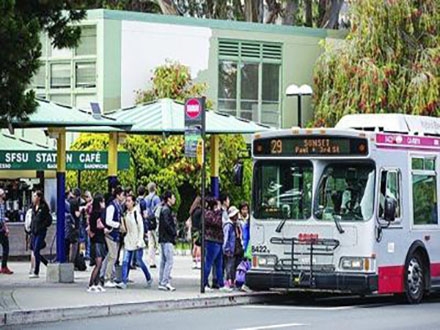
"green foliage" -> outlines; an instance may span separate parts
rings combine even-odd
[[[315,68],[314,78],[315,88],[315,126],[333,126],[343,115],[353,113],[401,113],[434,116],[438,116],[440,109],[440,26],[440,2],[436,0],[365,0],[352,3],[352,28],[346,40],[340,44],[327,44],[325,51],[319,59]]]
[[[136,92],[136,103],[143,103],[152,101],[163,98],[169,98],[178,101],[184,102],[186,98],[193,97],[204,97],[207,89],[207,84],[203,83],[193,83],[189,67],[170,60],[167,60],[165,64],[157,67],[154,71],[152,79],[152,88],[145,91],[140,90]],[[207,101],[207,107],[211,108],[213,102]]]
[[[87,1],[63,1],[59,0],[27,1],[1,0],[0,5],[0,38],[1,42],[0,53],[0,127],[5,125],[8,120],[15,117],[24,119],[35,110],[37,104],[34,99],[34,91],[26,91],[34,74],[38,70],[41,53],[40,32],[46,31],[53,40],[53,45],[59,48],[76,46],[81,34],[80,27],[68,24],[77,22],[85,17],[86,13],[83,9]]]

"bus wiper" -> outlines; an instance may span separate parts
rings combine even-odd
[[[281,233],[282,229],[284,226],[286,222],[289,215],[289,211],[288,208],[282,208],[282,214],[283,218],[277,227],[275,231],[278,233]]]
[[[332,216],[335,223],[337,229],[340,234],[344,233],[345,232],[342,227],[339,221],[341,220],[341,216],[339,215],[334,215]]]

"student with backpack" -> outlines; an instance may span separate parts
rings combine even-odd
[[[157,214],[158,207],[161,203],[160,197],[156,195],[156,185],[154,182],[151,182],[147,185],[147,189],[149,193],[147,197],[145,198],[147,211],[148,233],[148,258],[147,258],[150,268],[156,268],[156,253],[158,245],[157,240],[157,236],[156,232],[158,220]]]
[[[138,208],[136,208],[136,198],[132,195],[128,195],[125,204],[127,209],[125,215],[122,220],[121,227],[121,232],[125,233],[124,240],[124,253],[122,267],[122,282],[115,285],[122,290],[127,288],[128,277],[130,268],[130,262],[134,254],[136,254],[138,262],[145,276],[147,284],[147,287],[150,287],[153,281],[150,273],[142,258],[142,252],[145,247],[144,236],[144,227],[140,213]]]
[[[241,260],[243,256],[243,247],[241,241],[241,228],[238,221],[239,210],[234,206],[230,206],[228,214],[229,220],[223,224],[223,232],[224,236],[223,247],[223,253],[225,258],[225,262],[226,278],[225,286],[230,288],[234,287],[235,281],[235,275],[237,267]]]

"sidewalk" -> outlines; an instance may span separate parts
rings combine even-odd
[[[86,293],[91,267],[84,272],[75,272],[75,282],[70,284],[46,283],[46,268],[42,266],[39,279],[29,279],[28,275],[30,264],[26,262],[10,262],[8,266],[14,271],[13,275],[0,275],[0,326],[5,325],[53,321],[97,316],[116,315],[129,313],[176,309],[219,306],[242,304],[261,302],[273,297],[274,293],[246,293],[242,292],[222,293],[217,290],[212,293],[200,294],[200,270],[191,269],[192,263],[190,256],[175,256],[172,283],[176,288],[176,292],[166,292],[157,290],[157,284],[159,268],[150,269],[154,282],[151,288],[146,288],[144,275],[140,269],[130,271],[130,279],[135,283],[129,283],[127,290],[109,289],[102,293]]]

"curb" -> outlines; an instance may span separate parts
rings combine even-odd
[[[0,314],[0,326],[28,324],[42,322],[51,322],[100,317],[130,314],[151,312],[171,310],[179,310],[197,308],[222,307],[227,306],[262,303],[275,298],[280,294],[272,292],[256,293],[234,295],[230,295],[210,297],[202,297],[182,299],[129,303],[74,307],[70,307],[51,309],[45,309],[22,311],[15,311],[5,312]]]

